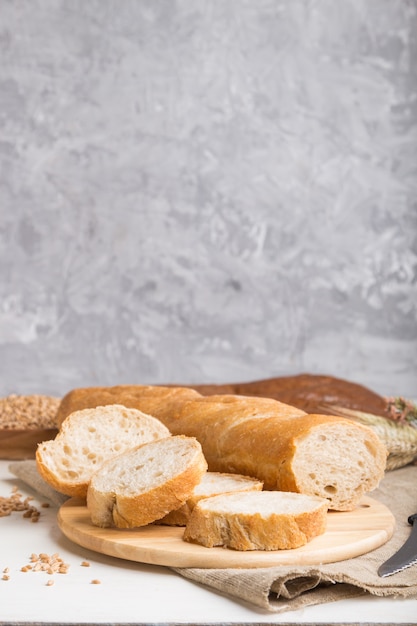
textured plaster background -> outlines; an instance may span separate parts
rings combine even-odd
[[[417,0],[22,0],[0,0],[0,393],[64,393],[73,387],[94,384],[232,382],[305,372],[331,374],[360,382],[383,394],[417,395]]]

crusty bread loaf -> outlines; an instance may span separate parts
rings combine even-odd
[[[330,508],[337,510],[353,510],[364,494],[373,490],[384,476],[387,452],[384,444],[370,428],[348,419],[329,415],[310,415],[299,409],[273,399],[232,395],[203,396],[199,394],[189,397],[187,388],[129,386],[128,390],[124,386],[120,396],[115,392],[111,394],[113,401],[120,401],[129,394],[135,396],[136,407],[157,416],[173,433],[196,437],[201,443],[210,471],[242,474],[255,477],[264,482],[264,489],[299,492],[327,498]],[[70,391],[72,407],[89,402],[89,393],[88,388]],[[102,396],[109,398],[109,388],[94,391],[93,403],[98,402]]]
[[[202,445],[210,471],[238,473],[255,477],[264,482],[264,489],[298,492],[325,498],[329,501],[329,507],[336,510],[352,510],[364,494],[375,488],[383,477],[386,461],[386,448],[375,433],[369,428],[341,417],[322,415],[310,415],[273,400],[259,403],[259,399],[230,395],[206,397],[186,402],[169,418],[162,419],[173,434],[180,433],[197,437]]]
[[[82,409],[113,404],[120,404],[129,408],[134,408],[158,418],[163,415],[169,415],[186,400],[191,400],[201,397],[201,394],[191,388],[138,385],[119,385],[110,387],[97,387],[77,388],[67,393],[60,402],[56,415],[56,420],[58,427],[69,414]]]
[[[183,506],[176,510],[170,512],[155,523],[176,526],[186,526],[192,510],[201,499],[217,495],[233,492],[262,491],[263,483],[257,479],[246,476],[235,474],[229,474],[214,472],[206,472],[203,476],[201,481],[195,488],[190,497]]]
[[[103,464],[92,476],[87,493],[87,505],[93,524],[102,527],[132,528],[146,525],[162,517],[169,512],[182,506],[192,494],[195,487],[201,480],[208,467],[200,445],[196,439],[179,435],[145,444],[118,456]]]
[[[56,490],[70,496],[86,497],[88,484],[92,475],[103,462],[114,456],[143,443],[170,436],[168,428],[157,419],[137,410],[115,404],[91,409],[85,409],[72,413],[62,422],[60,430],[55,439],[39,443],[36,453],[37,468],[41,476]]]
[[[262,491],[233,494],[226,494],[203,499],[194,507],[184,532],[184,540],[208,547],[221,546],[238,550],[269,550],[294,549],[304,545],[316,536],[325,532],[328,504],[325,499],[294,493]]]

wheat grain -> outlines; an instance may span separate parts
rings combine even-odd
[[[56,414],[60,403],[60,399],[56,397],[43,395],[20,395],[12,394],[0,399],[0,428],[8,430],[43,429],[56,428]]]

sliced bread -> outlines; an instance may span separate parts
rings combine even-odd
[[[120,405],[110,405],[91,409],[84,409],[70,414],[63,422],[55,439],[39,444],[36,453],[37,468],[40,474],[48,484],[58,491],[70,496],[86,497],[88,484],[93,473],[107,460],[138,445],[170,436],[170,431],[159,420],[136,409],[130,409]]]
[[[206,472],[201,481],[195,488],[192,494],[185,504],[180,508],[169,513],[157,522],[159,524],[175,526],[186,526],[192,511],[195,506],[201,499],[226,493],[234,492],[261,491],[263,487],[263,483],[259,480],[254,478],[237,474],[233,474],[214,472]]]
[[[184,532],[184,540],[207,547],[221,546],[237,550],[270,550],[293,549],[305,545],[313,538],[325,532],[328,502],[324,499],[297,493],[265,491],[258,492],[233,493],[205,498],[194,507]]]
[[[142,445],[135,449],[120,455],[103,464],[92,477],[87,491],[87,505],[93,525],[103,527],[132,528],[147,525],[159,519],[171,511],[181,507],[189,498],[207,470],[207,464],[200,445],[197,439],[179,435],[170,437]]]
[[[342,511],[354,510],[364,495],[375,489],[384,476],[388,449],[373,429],[348,419],[331,415],[307,414],[301,409],[270,398],[235,395],[231,391],[205,397],[188,387],[126,386],[76,389],[63,398],[58,411],[58,424],[68,413],[78,409],[117,402],[139,409],[160,419],[174,435],[181,434],[197,438],[201,444],[210,471],[241,474],[256,477],[264,483],[264,489],[297,492],[326,498],[331,509]],[[250,393],[254,388],[252,384],[235,388],[238,393]]]

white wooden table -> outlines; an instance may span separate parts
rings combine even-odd
[[[16,512],[0,519],[0,624],[111,624],[271,624],[417,624],[417,599],[382,599],[368,596],[360,599],[338,602],[285,613],[280,615],[262,611],[226,597],[183,578],[167,568],[140,564],[109,557],[83,549],[65,538],[56,524],[56,507],[42,508],[43,498],[36,498],[32,502],[42,513],[36,524]],[[58,554],[69,566],[68,573],[51,575],[44,572],[22,572],[21,568],[29,562],[32,553]],[[8,472],[9,461],[0,461],[0,496],[9,496],[15,484],[23,496],[35,494]],[[88,561],[89,567],[82,566],[82,561]],[[47,585],[48,579],[53,579],[53,585]],[[93,584],[91,580],[99,580],[100,584]]]

